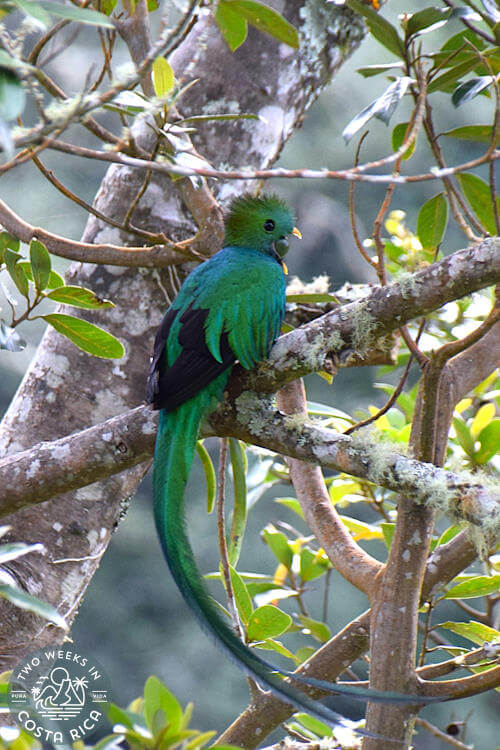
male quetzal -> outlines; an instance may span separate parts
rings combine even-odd
[[[184,492],[192,464],[200,423],[221,399],[235,361],[248,370],[267,357],[274,341],[278,336],[285,312],[285,266],[282,258],[288,251],[288,235],[301,236],[286,205],[275,196],[256,197],[245,195],[233,200],[225,223],[225,244],[222,250],[195,269],[185,280],[175,300],[165,315],[156,336],[147,389],[147,401],[161,411],[154,460],[154,514],[161,545],[173,577],[183,596],[204,627],[225,647],[245,671],[288,702],[330,724],[347,723],[339,715],[291,686],[278,675],[288,674],[268,664],[242,642],[221,615],[207,591],[196,565],[185,527],[184,514]],[[337,685],[294,675],[295,680],[367,700],[410,703],[421,702],[404,695]]]

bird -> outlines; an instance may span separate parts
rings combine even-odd
[[[160,411],[153,466],[153,501],[155,522],[163,552],[177,587],[202,626],[229,654],[247,674],[286,702],[332,726],[341,725],[352,728],[354,723],[299,690],[283,677],[338,693],[345,693],[359,699],[408,704],[422,703],[422,698],[399,693],[357,688],[299,676],[276,668],[247,647],[226,621],[208,592],[197,566],[186,529],[184,495],[194,456],[200,424],[222,399],[231,371],[238,361],[247,371],[266,358],[279,334],[285,313],[287,268],[284,259],[289,247],[289,236],[302,237],[294,223],[292,212],[280,198],[271,194],[256,196],[247,193],[234,198],[225,217],[225,241],[221,250],[198,266],[185,279],[174,301],[165,314],[156,334],[146,390],[146,401]],[[378,736],[356,728],[358,733],[373,737]]]

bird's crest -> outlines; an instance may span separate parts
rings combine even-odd
[[[258,196],[247,193],[234,199],[231,203],[225,218],[225,227],[226,231],[225,244],[253,248],[266,251],[271,247],[272,243],[281,238],[285,238],[292,233],[294,223],[292,213],[285,203],[277,196],[273,194]]]

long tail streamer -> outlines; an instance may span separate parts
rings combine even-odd
[[[251,651],[238,637],[222,616],[210,596],[198,570],[185,528],[184,499],[185,489],[193,460],[201,417],[210,409],[210,395],[204,390],[172,412],[161,411],[155,454],[153,481],[154,489],[154,512],[157,529],[163,551],[172,575],[184,599],[196,616],[204,630],[215,639],[246,672],[285,701],[331,725],[340,725],[367,736],[374,737],[378,736],[353,727],[354,723],[291,686],[283,677],[336,693],[345,693],[355,698],[368,701],[410,704],[423,704],[425,698],[369,689],[352,688],[296,675],[276,668]]]

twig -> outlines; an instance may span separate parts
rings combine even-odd
[[[122,224],[112,218],[105,215],[95,207],[89,204],[70,190],[57,179],[52,171],[46,168],[38,157],[33,154],[32,161],[51,184],[65,196],[89,213],[95,216],[102,221],[124,232],[129,232],[135,234],[140,237],[146,242],[154,244],[167,244],[168,241],[164,234],[155,234],[124,223]]]
[[[187,177],[196,175],[224,179],[242,180],[263,179],[337,179],[375,184],[409,184],[443,179],[452,175],[469,170],[482,164],[500,159],[500,150],[496,150],[492,153],[488,152],[477,158],[453,167],[439,168],[427,173],[405,176],[389,174],[368,175],[360,172],[361,167],[341,170],[286,169],[282,168],[253,170],[248,169],[236,170],[219,170],[205,167],[191,168],[164,162],[154,162],[120,153],[107,152],[82,147],[56,140],[49,143],[52,149],[80,157],[120,164],[126,166],[152,170],[164,174],[176,174]],[[372,168],[372,164],[365,164],[366,169]],[[470,236],[469,239],[478,239]]]
[[[421,321],[415,342],[411,339],[405,325],[399,329],[403,336],[406,332],[408,338],[412,345],[410,349],[411,353],[404,371],[394,391],[383,407],[374,414],[365,420],[359,422],[344,431],[343,434],[348,435],[362,427],[366,427],[376,421],[380,417],[384,415],[393,405],[403,390],[414,359],[418,356],[421,358],[425,357],[425,362],[428,358],[419,350],[417,344],[425,328],[426,320],[425,318]],[[408,344],[406,337],[404,341]]]
[[[377,271],[377,263],[369,255],[364,248],[358,232],[356,220],[355,210],[354,195],[355,183],[351,182],[349,186],[349,214],[352,234],[357,248],[360,253],[367,263]],[[358,143],[355,156],[354,165],[358,166],[361,147],[364,140],[370,131],[365,131],[361,137]]]
[[[467,745],[458,740],[447,733],[441,730],[426,720],[420,717],[416,717],[415,723],[423,728],[435,737],[452,746],[461,750],[474,750],[474,745]]]

